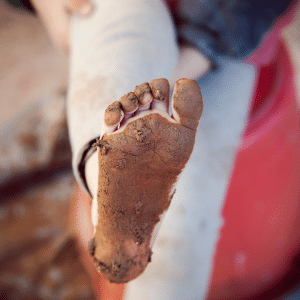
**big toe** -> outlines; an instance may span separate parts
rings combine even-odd
[[[195,80],[187,79],[184,78],[179,80],[176,82],[172,98],[172,104],[173,118],[185,127],[193,129],[197,129],[199,121],[201,117],[203,109],[203,103],[201,91],[199,86]]]

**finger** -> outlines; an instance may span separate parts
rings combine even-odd
[[[93,4],[87,0],[68,0],[67,7],[71,13],[75,13],[79,14],[83,16],[87,16],[91,14],[94,8]]]
[[[66,12],[63,5],[55,5],[50,1],[30,0],[35,9],[38,13],[46,28],[53,42],[64,52],[68,54],[70,42],[69,35],[69,16]]]

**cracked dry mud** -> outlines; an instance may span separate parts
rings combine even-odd
[[[121,120],[126,108],[119,104],[119,111],[115,109],[118,104],[114,103],[106,110],[105,121],[111,126],[111,120],[115,119],[115,127],[113,134],[105,134],[97,141],[99,165],[98,195],[97,195],[99,219],[94,238],[90,242],[89,251],[99,272],[111,282],[120,283],[128,282],[141,274],[151,260],[152,252],[150,246],[151,235],[162,214],[168,207],[175,190],[175,184],[192,152],[195,140],[196,131],[203,107],[202,98],[199,86],[194,80],[182,79],[177,82],[174,91],[172,101],[173,115],[169,117],[168,110],[169,86],[167,79],[155,79],[150,84],[145,83],[137,87],[134,92],[126,95],[136,103],[135,95],[138,100],[138,110],[131,115],[123,125]],[[151,101],[149,108],[140,109]],[[141,91],[146,84],[145,92]],[[120,103],[124,103],[125,95]],[[119,121],[122,126],[117,127]],[[147,86],[151,87],[150,91]]]

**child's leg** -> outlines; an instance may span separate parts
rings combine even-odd
[[[68,110],[69,128],[73,154],[73,164],[75,175],[83,187],[87,188],[85,181],[84,168],[85,159],[92,153],[87,151],[90,147],[91,142],[100,136],[104,112],[107,106],[120,98],[129,91],[133,91],[136,85],[160,77],[169,78],[175,66],[177,58],[177,48],[172,21],[163,2],[159,0],[150,1],[138,0],[123,1],[119,0],[108,0],[95,3],[94,13],[88,18],[74,18],[72,28],[72,38],[70,64],[70,82],[68,100]]]
[[[172,23],[165,6],[159,1],[149,1],[134,0],[130,1],[102,1],[88,20],[74,19],[71,52],[71,74],[68,104],[69,127],[73,152],[73,166],[78,179],[94,198],[93,205],[93,218],[96,234],[91,250],[100,270],[105,272],[110,280],[121,282],[127,281],[137,276],[148,263],[150,252],[149,244],[152,230],[160,215],[167,208],[174,185],[193,148],[195,132],[202,109],[200,89],[193,81],[186,80],[178,83],[173,112],[174,118],[167,116],[169,89],[167,80],[158,80],[134,89],[135,85],[159,77],[170,77],[176,62],[177,51]],[[138,128],[141,124],[142,115],[118,136],[118,139],[107,140],[105,144],[114,143],[115,151],[124,150],[124,146],[121,141],[123,135],[132,134],[138,129],[137,145],[128,140],[127,154],[130,154],[135,148],[148,143],[155,144],[155,149],[151,146],[146,153],[138,151],[136,161],[130,161],[130,156],[121,158],[122,162],[127,161],[126,174],[132,185],[126,184],[122,188],[116,178],[124,171],[112,166],[104,167],[100,157],[98,162],[91,145],[100,134],[109,133],[117,124],[109,122],[112,117],[127,113],[123,103],[109,106],[103,123],[104,110],[110,104],[128,92],[135,90],[135,102],[144,115],[142,128]],[[124,206],[129,215],[113,221],[121,204],[112,205],[122,194]],[[157,179],[148,183],[141,182],[137,185],[139,175],[143,174],[144,168],[150,168],[149,176]],[[162,161],[168,150],[172,161],[162,165],[157,160]],[[140,205],[142,218],[133,207],[133,216],[128,206]],[[111,209],[100,213],[103,201],[108,203]],[[151,134],[144,139],[140,135],[146,126]],[[135,262],[130,259],[138,253],[138,260],[142,267],[135,267]],[[98,167],[100,163],[99,185],[109,182],[106,186],[108,192],[98,185]],[[100,156],[104,150],[102,140],[98,143]],[[147,211],[151,202],[155,212],[153,216]],[[115,249],[103,254],[103,249],[110,245]],[[115,260],[120,260],[116,265],[124,271],[115,273]],[[149,226],[143,229],[144,238],[133,230],[141,231],[141,226]],[[132,242],[136,245],[136,238],[141,245],[128,250]],[[109,228],[115,232],[108,234],[102,233]],[[170,167],[173,175],[166,181]],[[146,190],[152,193],[155,189],[159,195],[150,195]],[[96,199],[97,191],[105,193]],[[101,214],[101,224],[98,224],[98,213]],[[120,254],[120,247],[129,253]],[[190,101],[187,107],[182,100]],[[171,142],[167,138],[175,134]],[[159,117],[149,116],[155,112]],[[107,225],[103,225],[104,219],[107,219]],[[131,196],[126,192],[132,189]],[[170,143],[175,144],[168,149]],[[156,157],[156,149],[160,154]],[[146,195],[141,197],[141,192]],[[117,228],[112,229],[116,224]]]

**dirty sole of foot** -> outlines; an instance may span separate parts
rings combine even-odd
[[[150,90],[151,96],[147,95],[147,109],[139,111],[131,116],[123,126],[118,126],[112,134],[105,134],[97,141],[99,168],[98,191],[97,199],[98,205],[98,222],[95,235],[89,246],[89,251],[99,272],[111,282],[120,283],[128,282],[141,274],[151,260],[152,252],[150,246],[151,237],[155,226],[160,220],[161,215],[166,211],[175,192],[175,185],[192,152],[195,140],[196,131],[203,107],[201,92],[199,87],[195,81],[186,79],[179,80],[175,87],[172,99],[173,114],[171,118],[168,114],[168,105],[162,110],[153,106],[158,97],[168,103],[169,92],[165,79],[158,79],[150,83]],[[106,117],[107,123],[111,125],[111,116],[116,110],[108,107]],[[120,118],[115,118],[121,124],[124,112],[120,112]],[[141,100],[141,96],[137,95],[140,106],[145,105]],[[158,86],[162,86],[161,91]]]

